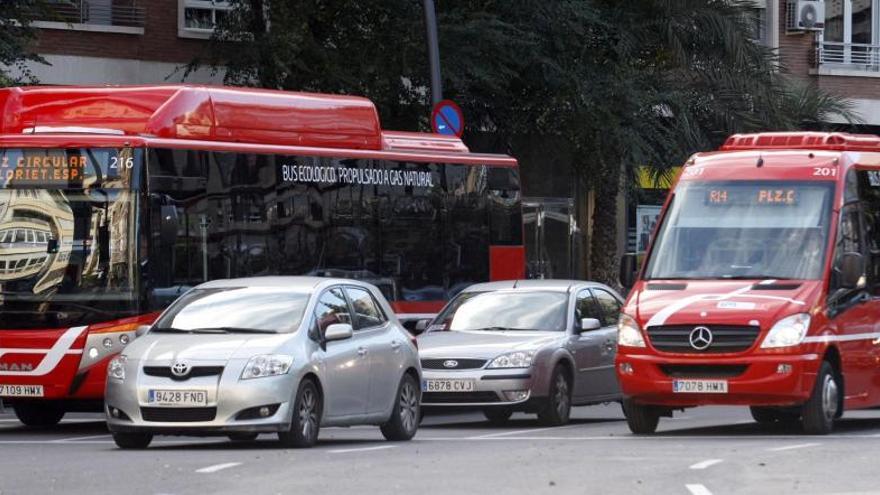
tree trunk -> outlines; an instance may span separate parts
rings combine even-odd
[[[595,205],[593,213],[592,230],[590,241],[591,279],[605,284],[617,290],[621,289],[619,281],[619,254],[617,248],[617,218],[618,210],[617,205],[621,175],[619,166],[603,163],[598,174],[591,181],[595,192],[594,197]]]

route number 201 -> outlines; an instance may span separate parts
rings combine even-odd
[[[812,176],[829,177],[836,177],[837,168],[832,167],[814,167]]]
[[[111,156],[109,164],[110,169],[118,169],[120,166],[126,168],[124,169],[129,169],[133,168],[134,162],[133,157],[121,157]]]

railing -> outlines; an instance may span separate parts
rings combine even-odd
[[[817,62],[819,67],[824,67],[851,70],[859,70],[869,72],[880,72],[880,45],[834,42],[822,42],[817,44]]]
[[[145,8],[137,5],[137,0],[71,0],[52,3],[52,16],[43,20],[77,24],[110,25],[114,26],[145,27]]]

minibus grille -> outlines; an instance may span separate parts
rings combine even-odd
[[[444,370],[452,370],[475,369],[483,368],[487,360],[481,359],[451,359],[447,358],[443,359],[421,359],[421,366],[423,369]]]
[[[141,415],[144,421],[155,422],[196,422],[211,421],[216,418],[217,407],[141,407]]]
[[[647,327],[647,333],[652,344],[658,351],[674,353],[733,353],[746,351],[753,345],[760,332],[760,328],[756,326],[709,325],[690,324],[692,325],[669,325]],[[708,347],[704,349],[695,348],[691,342],[691,335],[697,327],[705,327],[711,332],[712,340]]]
[[[675,378],[732,378],[742,375],[748,367],[748,365],[715,365],[711,364],[703,365],[663,364],[659,366],[662,372],[668,376]]]

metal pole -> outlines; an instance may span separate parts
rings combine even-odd
[[[431,78],[431,89],[432,101],[435,105],[443,99],[442,92],[442,84],[440,70],[439,50],[437,24],[434,0],[423,0],[427,39]]]

